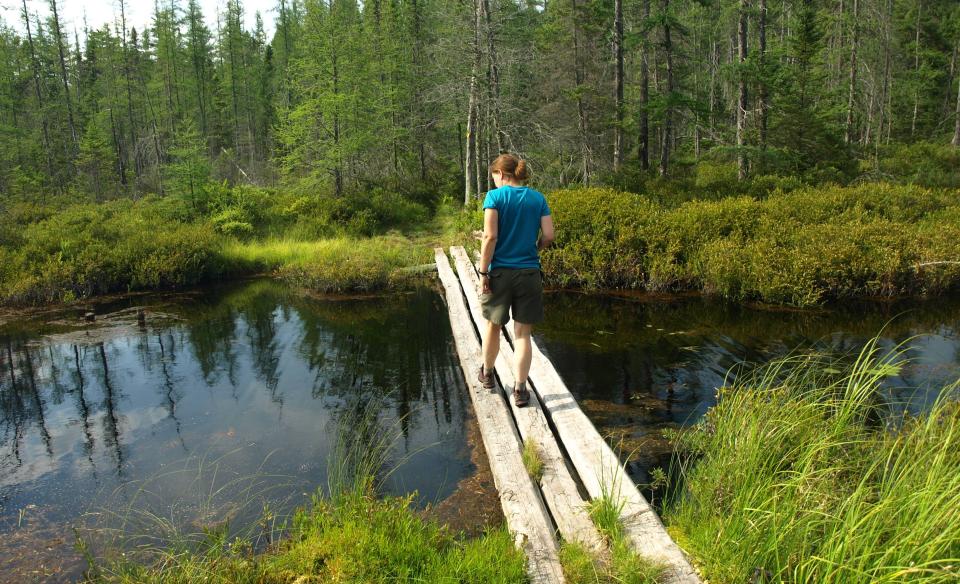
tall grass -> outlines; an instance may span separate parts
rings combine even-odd
[[[87,582],[181,584],[200,582],[231,584],[288,584],[294,582],[380,583],[410,581],[436,583],[512,584],[525,581],[525,559],[505,527],[489,531],[479,538],[461,541],[445,527],[417,515],[410,506],[416,493],[401,497],[378,497],[378,488],[397,466],[389,467],[390,453],[400,430],[383,427],[378,418],[382,403],[374,399],[342,413],[336,432],[335,450],[328,462],[327,493],[317,490],[308,506],[297,511],[281,526],[285,537],[265,551],[259,553],[239,539],[229,540],[222,530],[204,533],[205,537],[189,548],[153,547],[148,554],[136,553],[94,561]]]
[[[542,480],[544,469],[544,463],[540,451],[540,447],[534,439],[526,439],[523,441],[522,460],[525,468],[530,476],[537,484]]]
[[[692,553],[710,582],[894,582],[956,582],[960,576],[960,408],[953,388],[947,388],[938,402],[924,414],[896,419],[877,395],[882,379],[899,371],[901,352],[882,352],[875,340],[867,345],[851,367],[841,368],[835,361],[819,355],[794,356],[777,362],[720,390],[719,402],[694,429],[683,437],[680,444],[692,456],[684,466],[685,484],[668,505],[665,516],[680,544]]]

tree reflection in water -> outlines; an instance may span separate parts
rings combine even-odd
[[[428,290],[402,296],[345,299],[309,298],[273,281],[255,281],[190,295],[130,299],[99,308],[96,328],[112,314],[136,314],[134,301],[145,305],[148,316],[144,325],[74,332],[41,336],[29,328],[50,329],[45,323],[20,322],[0,330],[0,534],[28,504],[42,507],[49,521],[73,522],[100,505],[122,508],[148,489],[161,513],[165,501],[181,501],[196,488],[200,477],[189,478],[188,461],[222,459],[218,476],[202,478],[213,489],[236,477],[268,474],[294,478],[274,485],[270,496],[291,506],[304,501],[303,494],[326,484],[326,461],[337,425],[371,403],[382,404],[379,413],[385,425],[398,424],[402,435],[391,457],[405,462],[384,486],[389,492],[419,491],[418,503],[435,502],[449,495],[457,482],[472,471],[465,435],[468,399],[453,349],[444,306],[435,292]],[[47,318],[70,321],[71,313]],[[161,311],[170,318],[150,318]],[[237,523],[256,518],[232,517]]]

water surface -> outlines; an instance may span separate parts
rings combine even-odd
[[[621,296],[556,292],[545,295],[547,320],[534,332],[537,339],[590,418],[609,439],[632,457],[627,469],[638,484],[650,483],[649,469],[669,465],[670,447],[663,438],[663,430],[680,428],[695,423],[715,402],[716,391],[735,367],[744,362],[763,364],[797,350],[816,350],[847,358],[855,356],[871,338],[880,334],[880,346],[887,351],[904,342],[908,348],[904,357],[909,360],[898,376],[887,379],[883,388],[887,399],[902,410],[920,411],[939,395],[944,387],[960,379],[960,299],[887,303],[865,302],[815,310],[793,310],[735,305],[703,297],[664,298],[647,295]]]
[[[256,522],[265,504],[281,516],[327,483],[327,465],[341,422],[366,409],[377,408],[380,432],[393,436],[392,463],[403,462],[386,480],[385,491],[396,495],[418,491],[418,505],[440,501],[453,492],[459,480],[473,472],[466,432],[469,400],[453,347],[446,309],[434,290],[376,298],[347,299],[309,298],[273,281],[262,280],[184,295],[137,297],[97,306],[98,322],[86,326],[76,310],[45,316],[37,322],[7,323],[0,332],[0,539],[0,574],[31,546],[69,548],[72,538],[66,527],[86,518],[119,519],[128,514],[133,529],[151,528],[140,512],[148,509],[186,530],[219,525],[228,518],[235,526]],[[136,305],[146,306],[145,323],[137,324]],[[350,439],[366,444],[370,436],[356,435]]]

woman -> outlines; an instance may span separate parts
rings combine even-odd
[[[484,388],[494,388],[493,367],[499,350],[500,328],[509,322],[511,312],[514,320],[515,384],[513,395],[516,406],[525,406],[530,401],[526,383],[531,362],[531,327],[543,320],[542,277],[539,253],[554,241],[554,227],[549,206],[541,193],[524,185],[528,178],[526,162],[511,154],[502,154],[488,167],[497,188],[488,192],[484,201],[484,231],[482,241],[480,271],[482,282],[481,305],[487,325],[483,333],[483,364],[478,375]]]

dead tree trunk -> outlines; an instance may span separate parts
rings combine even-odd
[[[955,114],[955,132],[952,141],[952,145],[956,147],[960,147],[960,81],[958,81],[958,85],[957,100]]]
[[[649,42],[645,37],[641,62],[640,85],[639,156],[640,165],[643,170],[649,170],[650,166],[649,161],[650,142],[649,123]],[[645,31],[650,17],[650,0],[643,0],[643,8],[642,17]]]
[[[39,115],[41,120],[42,134],[42,141],[45,157],[48,177],[53,177],[53,168],[50,150],[49,132],[40,81],[41,75],[33,41],[26,1],[22,0],[23,4],[23,10],[22,14],[26,29],[28,42],[30,51],[34,85]]]
[[[737,107],[736,128],[736,139],[738,170],[738,176],[740,180],[746,180],[748,172],[748,163],[745,150],[746,115],[748,104],[748,92],[745,65],[748,54],[747,40],[748,28],[747,20],[748,0],[740,0],[738,31],[738,56],[740,67],[739,76],[739,94]]]
[[[490,111],[497,151],[497,155],[503,151],[506,137],[501,124],[500,111],[499,63],[497,56],[495,40],[495,33],[489,0],[483,0],[482,4],[485,16],[487,47],[487,53],[489,64],[489,87]]]
[[[572,11],[571,16],[573,32],[574,60],[575,79],[576,85],[575,91],[577,104],[578,128],[582,161],[582,182],[584,186],[589,185],[590,179],[589,150],[587,139],[586,114],[582,91],[583,91],[584,77],[580,56],[578,16],[578,6],[576,0],[571,0]]]
[[[853,140],[854,111],[857,77],[857,55],[859,35],[859,25],[858,21],[859,13],[859,0],[854,0],[852,9],[853,23],[853,28],[851,41],[851,45],[848,98],[846,118],[845,143],[850,144]]]
[[[622,0],[615,0],[614,29],[615,90],[615,113],[616,117],[614,131],[613,168],[615,172],[620,170],[623,160],[623,129],[624,107],[624,66],[623,43],[623,17]]]
[[[471,70],[466,137],[465,178],[464,205],[468,205],[476,197],[479,190],[477,171],[477,143],[476,138],[477,126],[478,94],[479,90],[478,81],[482,59],[480,44],[480,30],[482,13],[481,0],[474,0],[473,41],[474,62]]]
[[[921,17],[924,3],[920,0],[917,7],[917,12],[915,32],[915,65],[914,70],[916,78],[915,96],[911,127],[911,139],[915,134],[919,108],[920,92],[920,49],[921,27]]]
[[[55,40],[57,45],[62,84],[64,89],[66,107],[68,116],[68,123],[71,133],[74,148],[77,148],[79,141],[73,114],[73,109],[71,100],[66,68],[65,64],[64,49],[57,5],[56,0],[50,0],[50,6],[53,18]]]
[[[673,131],[672,108],[674,85],[672,54],[672,45],[670,20],[668,16],[670,0],[662,0],[663,43],[665,64],[665,85],[666,105],[664,111],[664,117],[661,145],[661,153],[659,167],[659,173],[662,178],[668,176]]]
[[[758,25],[758,53],[761,78],[758,89],[759,111],[759,139],[761,151],[766,149],[768,129],[769,99],[766,72],[766,28],[767,6],[766,0],[760,0],[759,6]]]

